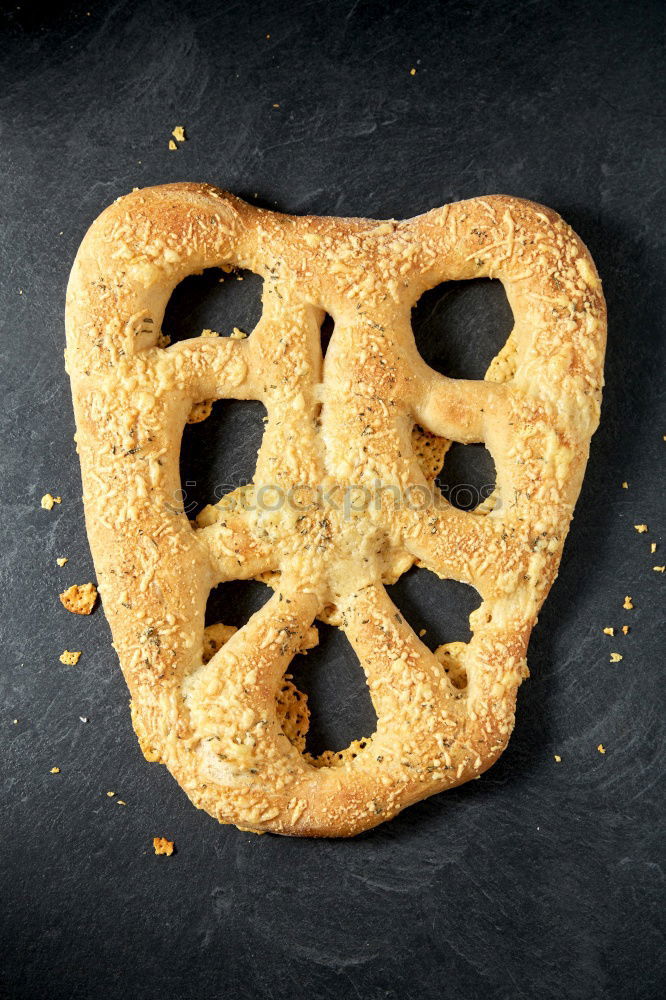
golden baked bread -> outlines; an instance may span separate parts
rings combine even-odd
[[[105,210],[86,235],[73,266],[67,297],[67,365],[72,383],[87,525],[103,602],[131,696],[134,727],[147,760],[164,762],[196,806],[243,829],[309,836],[350,836],[389,819],[409,804],[482,774],[504,750],[513,727],[516,690],[527,673],[525,657],[530,630],[554,579],[599,415],[606,323],[601,283],[586,247],[554,211],[520,199],[497,195],[452,204],[407,221],[292,217],[259,209],[210,186],[182,183],[134,191]],[[424,291],[447,279],[499,278],[516,319],[514,329],[482,381],[451,380],[428,367],[416,351],[409,311]],[[193,410],[222,397],[261,400],[269,413],[252,486],[206,508],[193,525],[178,504],[180,435]],[[316,643],[316,618],[342,627],[363,666],[378,720],[376,732],[341,753],[314,759],[303,752],[308,710],[287,673],[295,653]],[[166,347],[160,325],[172,290],[186,276],[212,266],[249,268],[263,277],[263,316],[248,338],[201,336]],[[429,651],[394,607],[384,588],[414,564],[477,588],[483,602],[470,618],[472,640]],[[496,493],[474,513],[454,509],[432,487],[438,464],[450,441],[486,443],[497,470]],[[208,593],[221,581],[253,578],[266,580],[276,593],[242,628],[203,629]],[[327,311],[336,326],[323,364],[319,327]]]

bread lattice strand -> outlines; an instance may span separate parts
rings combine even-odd
[[[134,725],[147,758],[164,761],[195,804],[243,828],[306,835],[350,835],[381,822],[420,798],[475,777],[493,763],[508,741],[531,627],[554,578],[598,417],[605,336],[605,308],[598,275],[584,245],[553,211],[506,195],[461,202],[405,222],[288,217],[255,208],[211,187],[181,183],[135,192],[108,208],[92,226],[77,255],[67,295],[67,362],[72,381],[88,530],[105,606],[131,695]],[[284,736],[276,710],[276,692],[316,617],[325,617],[331,606],[364,667],[378,719],[377,732],[335,766],[316,766]],[[268,489],[332,495],[348,486],[371,502],[339,510],[330,502],[307,508],[286,501],[275,511],[223,501],[191,524],[173,502],[179,488],[178,461],[182,429],[194,404],[223,397],[261,400],[269,414],[249,499]],[[409,310],[424,290],[445,280],[497,276],[504,285],[516,321],[509,341],[482,382],[449,379],[427,367],[416,351]],[[198,337],[163,349],[159,329],[171,290],[189,273],[220,264],[249,268],[264,277],[263,316],[246,341]],[[473,639],[457,652],[468,679],[466,688],[454,687],[442,665],[402,619],[383,588],[416,561],[442,576],[473,584],[484,600],[471,619]],[[453,440],[486,442],[496,464],[498,502],[489,513],[463,513],[431,495],[423,510],[402,502],[412,488],[431,488],[411,443],[414,424]],[[209,591],[221,580],[267,575],[276,594],[204,664],[204,612]],[[323,365],[318,332],[325,311],[336,325]]]

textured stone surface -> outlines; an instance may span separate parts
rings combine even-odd
[[[342,998],[654,998],[663,984],[663,880],[659,842],[658,752],[663,743],[663,576],[651,568],[663,562],[663,317],[661,160],[665,136],[659,83],[661,12],[659,3],[427,3],[180,4],[169,2],[68,5],[43,15],[3,4],[0,14],[0,187],[0,356],[3,540],[0,699],[1,804],[0,995],[15,998],[293,997]],[[525,196],[556,208],[587,242],[602,276],[610,312],[604,410],[560,573],[529,647],[532,678],[521,688],[516,730],[504,758],[478,782],[415,806],[386,826],[350,842],[291,841],[222,828],[192,807],[163,768],[143,762],[131,728],[126,693],[101,608],[85,619],[63,610],[57,593],[94,577],[85,538],[68,382],[62,367],[64,291],[71,262],[88,224],[112,199],[136,186],[185,179],[208,181],[282,211],[405,217],[452,200],[496,191]],[[428,361],[453,374],[477,377],[508,326],[502,290],[475,283],[430,293],[417,311],[417,338]],[[259,404],[218,404],[210,420],[187,429],[182,469],[194,505],[209,501],[216,485],[250,476],[263,416]],[[319,738],[329,743],[361,736],[373,716],[344,641],[326,630],[325,645],[298,667],[320,713]],[[392,593],[413,626],[434,644],[465,636],[474,593],[414,572]],[[174,335],[223,324],[248,329],[257,315],[257,281],[191,282],[168,313]],[[239,625],[264,598],[258,583],[215,596]],[[490,469],[476,457],[456,459],[456,476],[479,484]],[[172,858],[154,856],[154,835],[176,841]],[[167,143],[176,124],[185,126],[188,141],[172,152]],[[63,649],[84,651],[75,668],[58,662]],[[604,636],[602,627],[627,623],[630,635]],[[50,512],[39,507],[46,491],[63,498]],[[628,593],[635,610],[621,610]]]

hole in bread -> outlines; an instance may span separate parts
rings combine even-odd
[[[162,324],[162,333],[170,338],[171,343],[199,336],[204,329],[216,332],[221,336],[230,336],[235,329],[248,335],[256,325],[261,315],[262,278],[248,270],[235,270],[228,273],[220,268],[210,268],[197,275],[188,276],[175,288],[167,305]]]
[[[221,583],[210,592],[205,613],[205,627],[221,624],[238,629],[245,625],[251,616],[263,607],[266,602],[272,597],[273,591],[266,584],[256,581],[238,580]],[[217,639],[212,632],[212,640]]]
[[[297,689],[306,694],[310,719],[305,744],[306,751],[315,758],[327,751],[337,752],[345,749],[355,740],[364,741],[376,731],[377,719],[363,671],[356,655],[343,632],[317,620],[316,625],[319,635],[319,643],[306,654],[298,654],[291,662],[289,672]]]
[[[326,355],[335,326],[333,318],[327,313],[326,313],[322,322],[320,330],[321,340],[321,347],[322,357],[323,359]]]
[[[452,506],[465,511],[474,510],[487,503],[495,489],[496,477],[495,466],[490,452],[481,444],[471,444],[465,445],[455,442],[450,445],[444,457],[443,466],[436,479],[436,483],[445,498]]]
[[[256,401],[221,400],[214,402],[209,416],[201,422],[186,425],[183,434],[180,457],[181,490],[184,511],[191,520],[208,504],[215,504],[228,493],[251,482],[255,472],[257,453],[262,441],[266,411],[263,405]]]
[[[422,642],[433,652],[446,643],[468,642],[472,635],[468,617],[481,605],[481,597],[473,587],[450,579],[443,580],[425,568],[413,567],[394,584],[386,588],[391,599]]]
[[[444,282],[423,294],[412,311],[412,324],[417,348],[423,359],[431,368],[451,378],[483,379],[492,360],[505,345],[513,326],[513,315],[503,287],[499,280],[483,279]]]

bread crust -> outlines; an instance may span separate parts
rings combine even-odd
[[[458,202],[407,221],[294,217],[259,209],[210,186],[185,183],[137,190],[109,206],[88,230],[74,262],[67,293],[67,367],[71,378],[87,527],[104,606],[131,698],[133,723],[146,758],[166,765],[195,805],[242,829],[308,836],[351,836],[389,819],[413,802],[476,777],[499,757],[513,731],[516,690],[527,673],[525,655],[531,628],[554,579],[599,416],[606,324],[601,282],[585,245],[555,212],[525,200],[499,195]],[[295,653],[312,643],[315,619],[331,620],[345,631],[366,673],[378,720],[377,731],[345,753],[314,760],[302,752],[307,713],[283,703],[294,694],[284,676]],[[415,348],[409,312],[423,291],[445,280],[493,276],[502,282],[515,318],[514,330],[482,382],[449,379],[427,367]],[[269,413],[252,488],[205,510],[193,526],[178,502],[181,431],[195,406],[222,397],[261,400]],[[165,347],[160,333],[164,309],[175,286],[191,273],[220,264],[250,269],[264,277],[262,320],[246,340],[203,336]],[[431,653],[400,615],[384,589],[414,563],[477,588],[483,601],[471,617],[472,640]],[[433,478],[416,425],[431,433],[433,441],[485,442],[495,462],[498,483],[492,501],[473,513],[456,510],[432,492]],[[258,578],[268,581],[276,593],[243,628],[204,639],[204,615],[209,591],[223,580]],[[325,501],[304,511],[297,498],[274,511],[257,504],[261,488],[309,498],[352,486],[368,502],[339,510]],[[325,312],[336,321],[324,365],[319,329]],[[426,506],[405,502],[418,486]]]

